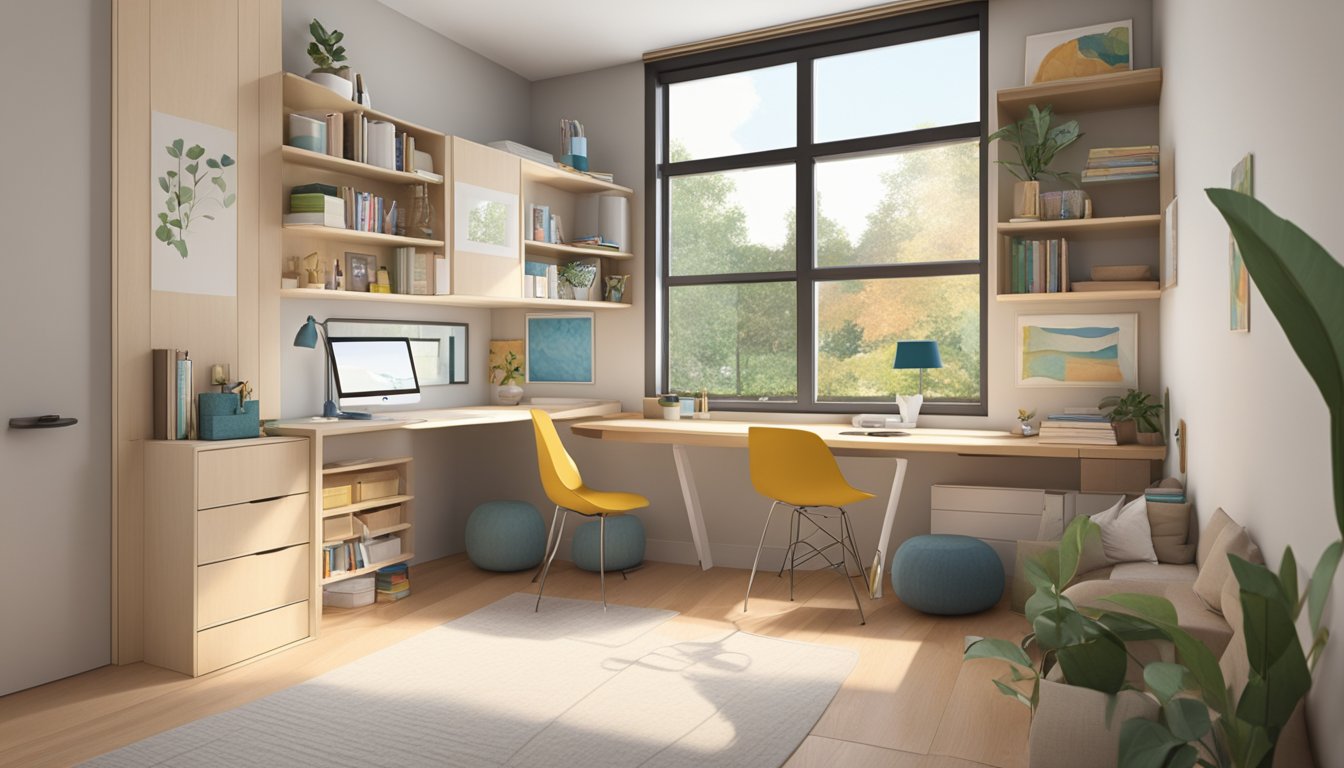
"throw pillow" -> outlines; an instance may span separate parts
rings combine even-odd
[[[1194,561],[1195,547],[1187,543],[1189,533],[1191,506],[1189,502],[1178,504],[1149,501],[1147,505],[1147,514],[1150,526],[1153,545],[1159,563],[1180,564],[1187,564]]]
[[[1207,559],[1201,568],[1193,586],[1194,591],[1210,610],[1222,614],[1222,593],[1226,581],[1230,579],[1235,580],[1229,559],[1229,555],[1235,555],[1254,563],[1261,559],[1258,547],[1252,542],[1245,528],[1229,520],[1219,533],[1209,552]]]
[[[1156,564],[1157,556],[1154,550],[1144,496],[1140,496],[1126,505],[1122,499],[1109,509],[1093,516],[1092,520],[1100,526],[1102,546],[1108,560],[1113,563],[1142,561]]]
[[[1234,521],[1219,507],[1205,525],[1198,533],[1197,541],[1196,560],[1197,566],[1202,569],[1207,561],[1209,554],[1219,534],[1224,527]]]

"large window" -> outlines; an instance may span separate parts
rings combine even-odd
[[[649,338],[649,391],[709,392],[720,407],[815,411],[894,411],[894,394],[915,392],[918,372],[892,370],[895,347],[900,339],[936,339],[945,367],[925,373],[925,413],[984,414],[985,198],[985,6],[974,3],[647,64],[649,165],[649,253],[655,254],[649,296],[656,320]]]

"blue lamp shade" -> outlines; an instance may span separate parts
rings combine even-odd
[[[937,342],[933,340],[904,340],[898,342],[893,369],[915,369],[942,368],[942,363]]]
[[[310,315],[298,331],[294,340],[294,346],[298,347],[315,348],[318,341],[318,332],[316,322],[314,317]]]

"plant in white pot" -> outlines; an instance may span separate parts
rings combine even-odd
[[[515,352],[508,351],[501,362],[491,367],[491,380],[495,378],[496,373],[500,374],[495,396],[497,403],[505,405],[516,405],[521,401],[524,391],[519,384],[523,379],[523,373]]]
[[[346,61],[345,48],[339,44],[344,36],[341,31],[333,29],[329,33],[317,19],[312,19],[309,29],[314,40],[308,44],[307,52],[316,66],[306,77],[347,99],[353,98],[354,85],[349,76],[350,70],[349,66],[340,63]]]
[[[595,264],[579,261],[574,261],[559,266],[558,273],[563,285],[568,285],[572,291],[572,299],[587,301],[590,296],[590,290],[595,280],[597,273],[597,268]],[[563,294],[560,298],[567,298]]]
[[[1000,159],[995,162],[1005,166],[1019,180],[1014,188],[1013,219],[1018,220],[1037,220],[1041,217],[1039,200],[1040,188],[1039,179],[1043,176],[1050,176],[1062,182],[1072,184],[1072,174],[1066,171],[1052,171],[1048,167],[1058,153],[1082,137],[1077,121],[1073,120],[1051,127],[1052,105],[1047,105],[1043,110],[1031,103],[1028,115],[1021,120],[1007,125],[990,135],[989,140],[1004,140],[1016,150],[1017,159]]]

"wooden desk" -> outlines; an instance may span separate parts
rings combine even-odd
[[[1080,490],[1092,492],[1136,492],[1147,486],[1155,471],[1154,463],[1166,458],[1166,446],[1087,446],[1040,443],[1037,437],[1025,438],[998,431],[979,430],[913,429],[905,437],[873,437],[841,434],[860,430],[845,424],[803,424],[725,420],[693,420],[622,419],[579,423],[570,428],[575,434],[596,439],[671,445],[696,550],[703,570],[713,565],[694,475],[684,450],[688,446],[747,448],[747,430],[753,426],[790,427],[817,433],[838,456],[891,457],[898,463],[876,552],[874,573],[881,573],[887,556],[889,541],[908,462],[901,454],[934,453],[973,456],[1032,457],[1078,459],[1080,463]],[[874,597],[882,596],[882,580],[877,578],[872,586]]]

